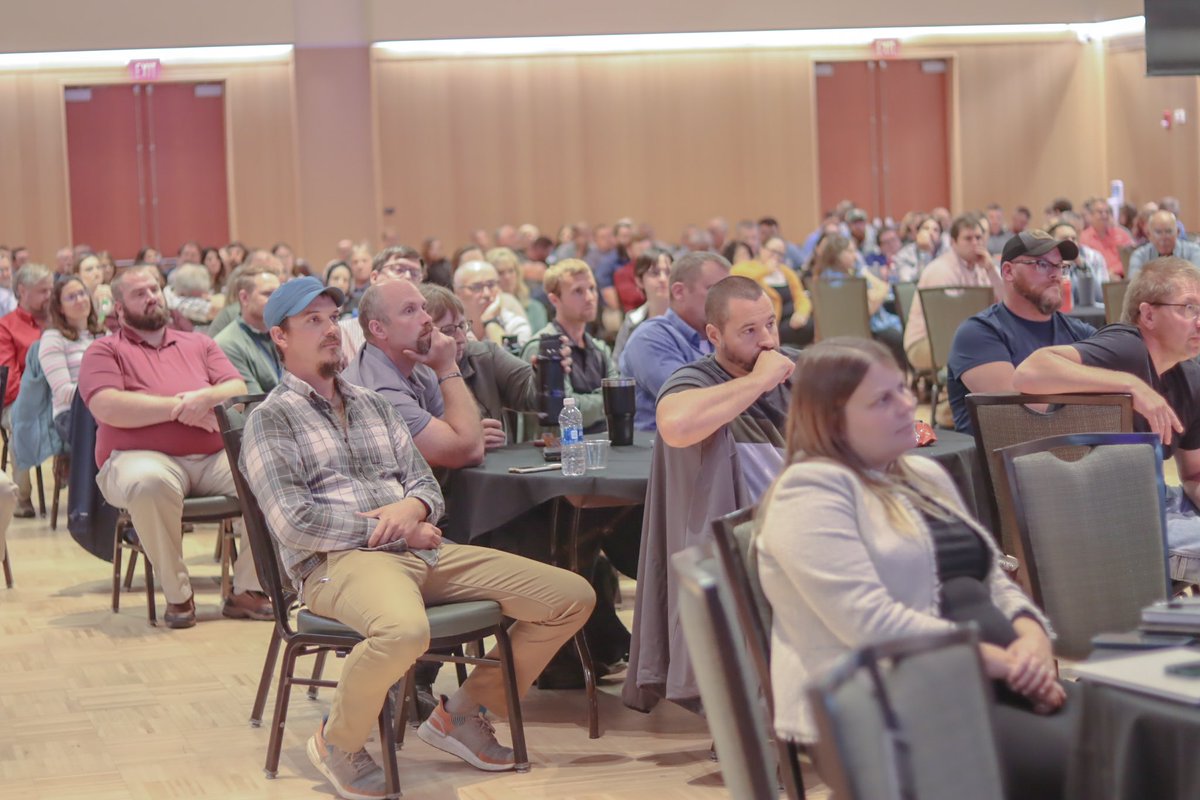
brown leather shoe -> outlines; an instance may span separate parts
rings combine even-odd
[[[223,615],[228,618],[239,619],[251,619],[263,621],[274,621],[272,601],[262,592],[247,591],[233,594],[225,600],[222,611]]]
[[[167,627],[174,629],[190,628],[196,624],[196,619],[194,597],[190,597],[183,603],[168,603],[164,618]]]

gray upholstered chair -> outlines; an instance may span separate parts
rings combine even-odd
[[[713,521],[714,543],[749,655],[756,674],[769,718],[774,718],[774,703],[770,671],[770,639],[772,613],[759,579],[754,542],[754,507],[750,506]],[[774,737],[780,767],[780,778],[789,800],[803,798],[805,793],[799,757],[799,746],[794,742]]]
[[[990,490],[988,494],[1001,548],[1023,562],[1023,554],[1006,473],[998,449],[1049,436],[1077,433],[1116,433],[1133,431],[1132,396],[1121,394],[1026,395],[1015,393],[972,393],[966,399],[981,467]],[[1046,407],[1042,411],[1029,406]]]
[[[1102,291],[1105,309],[1105,321],[1107,325],[1120,321],[1123,313],[1124,298],[1128,287],[1128,282],[1120,281],[1118,282],[1110,282],[1102,284]]]
[[[940,634],[890,640],[852,652],[827,675],[812,684],[808,690],[818,730],[818,759],[822,777],[838,800],[898,800],[909,797],[924,800],[1001,800],[1004,796],[991,717],[992,711],[974,631],[964,629]]]
[[[903,327],[907,327],[913,302],[916,295],[917,285],[915,282],[898,282],[893,287],[896,310],[897,315],[900,317]]]
[[[992,287],[966,286],[918,288],[926,324],[934,378],[931,394],[931,419],[937,420],[937,408],[942,388],[945,384],[945,370],[954,336],[962,322],[992,305],[996,301]]]
[[[728,586],[713,555],[706,548],[690,547],[671,556],[678,587],[677,607],[686,642],[696,674],[706,719],[713,737],[726,787],[732,798],[772,798],[778,796],[777,768],[775,752],[769,740],[770,723],[760,697],[758,683],[733,611]]]
[[[1004,448],[1000,452],[1004,462],[1026,560],[1032,598],[1049,616],[1057,634],[1054,644],[1057,656],[1079,660],[1090,655],[1092,637],[1098,633],[1126,631],[1138,627],[1143,607],[1166,598],[1170,592],[1163,498],[1161,446],[1157,434],[1091,434],[1049,437]]]
[[[811,290],[816,341],[842,336],[870,338],[870,316],[867,295],[867,284],[864,278],[838,276],[830,279],[818,278],[812,281]]]

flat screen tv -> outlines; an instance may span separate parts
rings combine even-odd
[[[1200,0],[1144,0],[1147,74],[1153,76],[1184,75],[1200,75]]]

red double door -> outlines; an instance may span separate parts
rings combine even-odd
[[[170,258],[184,241],[196,240],[205,246],[218,246],[229,241],[229,211],[226,161],[224,93],[222,84],[152,83],[67,88],[65,94],[68,159],[73,242],[90,244],[94,250],[107,250],[117,260],[132,259],[142,247],[153,247]]]
[[[842,199],[850,199],[874,216],[900,218],[911,209],[927,211],[938,206],[950,207],[950,192],[947,61],[941,60],[880,60],[870,61],[823,62],[816,64],[818,143],[822,210],[830,210]]]

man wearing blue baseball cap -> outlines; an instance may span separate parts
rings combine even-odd
[[[285,365],[280,383],[247,420],[240,466],[264,514],[288,575],[314,613],[337,619],[366,636],[347,656],[329,715],[307,744],[307,755],[343,798],[386,797],[386,777],[363,747],[391,687],[399,681],[429,645],[425,603],[494,599],[514,622],[510,629],[517,687],[523,692],[590,615],[596,598],[588,582],[574,573],[496,550],[444,542],[435,524],[445,509],[441,491],[403,421],[387,399],[373,391],[351,385],[340,377],[342,357],[338,322],[342,293],[309,276],[286,283],[269,298],[263,316]],[[481,664],[452,697],[444,697],[417,733],[423,741],[489,772],[516,767],[513,750],[499,744],[480,707],[497,712],[507,707],[501,670]],[[461,382],[458,371],[440,377]]]
[[[127,510],[168,602],[164,620],[170,628],[189,628],[196,623],[196,605],[183,556],[181,528],[183,500],[189,496],[235,495],[232,475],[212,408],[224,400],[247,392],[241,376],[213,340],[204,335],[167,328],[170,317],[154,266],[125,270],[111,284],[119,326],[115,334],[99,339],[83,354],[77,390],[98,423],[95,456],[99,468],[96,484],[110,504]],[[234,569],[233,594],[224,601],[223,612],[226,617],[274,620],[271,602],[261,591],[250,550],[244,542]]]

